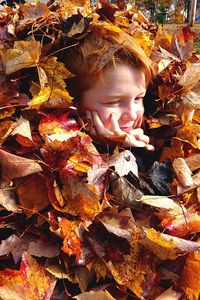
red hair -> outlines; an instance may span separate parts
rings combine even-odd
[[[144,72],[146,81],[146,87],[149,84],[154,74],[153,62],[148,58],[142,49],[134,40],[131,36],[124,32],[113,32],[93,25],[92,30],[88,34],[78,45],[64,51],[64,62],[69,71],[73,73],[76,76],[69,80],[67,84],[70,92],[74,98],[79,99],[81,98],[81,94],[88,89],[94,84],[98,77],[106,68],[115,67],[116,65],[123,64],[131,65],[132,67]]]

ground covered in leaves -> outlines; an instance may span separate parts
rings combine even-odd
[[[172,36],[156,25],[150,24],[136,8],[118,1],[116,6],[112,6],[105,1],[97,8],[90,7],[86,1],[53,1],[47,5],[39,3],[21,5],[14,8],[0,6],[0,49],[1,53],[0,68],[0,158],[1,171],[0,192],[0,240],[0,299],[55,299],[107,299],[185,299],[198,300],[200,296],[200,216],[199,212],[200,194],[200,114],[199,93],[200,63],[193,46],[194,34],[187,26]],[[67,90],[66,80],[72,76],[62,61],[64,49],[77,43],[96,27],[111,34],[123,30],[129,33],[158,66],[157,75],[148,93],[146,124],[152,141],[156,148],[155,156],[163,165],[168,161],[173,165],[174,179],[170,185],[155,161],[149,174],[143,174],[146,195],[137,187],[143,183],[137,178],[135,160],[129,150],[120,151],[116,148],[113,155],[100,154],[87,134],[70,115],[73,100]],[[170,190],[168,196],[162,196],[165,184]],[[156,188],[152,190],[151,181]]]

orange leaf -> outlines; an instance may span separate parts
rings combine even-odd
[[[52,293],[56,283],[56,281],[45,274],[45,270],[42,266],[38,265],[36,261],[24,251],[22,258],[21,266],[19,270],[6,269],[0,272],[0,298],[6,300],[14,299],[29,300],[37,300],[35,299],[41,300],[43,299],[50,300]]]
[[[199,252],[196,251],[196,252],[188,254],[183,271],[180,278],[180,287],[185,291],[188,300],[198,300],[200,296],[200,256]]]
[[[96,213],[100,212],[101,210],[100,204],[98,198],[98,194],[96,188],[93,186],[85,183],[78,177],[73,175],[67,174],[63,174],[62,176],[61,174],[61,179],[63,186],[62,191],[61,191],[65,201],[65,205],[63,209],[63,211],[67,212],[75,216],[77,216],[84,220],[90,219],[94,217]]]
[[[64,218],[62,218],[59,223],[60,226],[62,230],[64,236],[63,247],[62,245],[62,250],[69,255],[74,255],[78,258],[80,257],[81,253],[81,243],[80,239],[77,235],[76,232],[76,228],[77,230],[80,223],[79,221],[70,221]]]

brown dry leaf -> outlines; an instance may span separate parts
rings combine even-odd
[[[85,23],[84,16],[78,23],[74,22],[70,30],[67,34],[68,37],[72,37],[77,34],[81,34],[85,29]]]
[[[185,291],[188,300],[198,300],[200,296],[200,255],[198,251],[196,251],[196,252],[188,254],[180,279],[180,287]]]
[[[165,147],[162,152],[160,159],[160,161],[171,160],[169,161],[173,162],[173,160],[179,157],[185,157],[185,154],[183,148],[183,142],[177,139],[172,139],[171,146],[172,147]]]
[[[180,184],[184,187],[190,186],[193,185],[192,173],[190,169],[187,164],[183,158],[178,158],[174,160],[173,164],[172,164],[178,180]]]
[[[88,291],[90,292],[85,292],[74,297],[75,299],[80,300],[95,300],[99,299],[104,300],[115,300],[108,291]]]
[[[200,249],[200,243],[198,243],[182,239],[176,237],[161,233],[157,231],[152,228],[149,229],[145,230],[144,229],[145,234],[142,234],[141,238],[140,243],[146,247],[151,251],[159,258],[162,260],[174,260],[179,256],[177,255],[182,255],[187,252],[192,252],[197,250]]]
[[[48,206],[50,202],[49,201],[47,189],[46,185],[46,181],[44,176],[39,174],[34,174],[29,177],[23,182],[18,186],[17,191],[19,199],[20,205],[21,205],[24,212],[29,217]]]
[[[194,184],[188,187],[184,187],[180,185],[177,185],[177,194],[179,195],[193,190],[194,189],[195,189],[200,186],[200,172],[197,173],[192,177],[193,183]]]
[[[27,143],[28,144],[32,145],[32,138],[31,133],[30,122],[26,119],[21,116],[20,117],[15,124],[14,130],[13,128],[11,135],[12,133],[13,137],[15,135],[19,135],[25,138],[24,141],[26,141],[24,147]],[[26,140],[28,139],[29,141]]]
[[[168,289],[155,299],[156,300],[177,300],[181,299],[182,294],[172,289],[172,287],[171,287]]]
[[[174,217],[178,215],[182,215],[185,210],[183,206],[177,203],[172,199],[169,198],[165,196],[143,195],[142,198],[137,202],[141,202],[147,205],[149,205],[155,207],[160,208],[160,212],[157,214],[160,216],[165,217],[167,216]]]
[[[183,75],[179,78],[179,82],[178,82],[182,87],[182,91],[184,91],[184,93],[188,93],[198,82],[200,79],[200,63],[193,63],[192,65],[187,68]]]
[[[196,154],[194,155],[193,155],[189,157],[185,158],[185,161],[188,166],[192,172],[193,171],[194,171],[200,168],[200,154]]]
[[[41,53],[41,47],[40,42],[33,40],[31,41],[16,41],[14,44],[14,48],[12,49],[8,49],[7,52],[2,54],[2,59],[5,71],[6,74],[9,75],[24,68],[26,68],[33,67],[37,65],[39,61]]]
[[[11,107],[3,108],[5,109],[0,109],[0,120],[4,120],[2,119],[9,117],[13,115],[15,111],[15,107],[9,106]],[[0,97],[1,99],[1,95],[0,93]]]
[[[2,176],[6,178],[7,179],[12,179],[26,176],[35,173],[41,172],[42,170],[41,166],[35,161],[31,159],[24,158],[10,153],[0,149],[0,163],[2,167]]]
[[[2,144],[11,133],[13,128],[15,127],[16,123],[15,123],[11,121],[7,120],[1,123],[0,124],[0,144]]]
[[[17,205],[17,201],[15,193],[13,187],[8,185],[9,184],[5,181],[2,181],[0,185],[0,205],[2,205],[6,210],[14,212],[21,212],[21,210]]]
[[[111,275],[105,263],[101,260],[97,258],[96,260],[92,262],[92,269],[94,270],[96,277],[96,281],[98,282],[101,278],[105,279],[107,275],[109,278]]]
[[[74,281],[76,284],[77,282],[82,293],[86,291],[88,287],[90,282],[94,279],[94,276],[95,274],[93,270],[89,270],[86,266],[78,266],[75,271]]]
[[[38,240],[30,242],[26,251],[31,255],[33,256],[40,257],[45,257],[50,258],[58,256],[60,253],[60,245],[55,242],[56,241],[46,240],[39,240],[38,238]]]
[[[67,274],[65,269],[63,265],[64,264],[55,263],[53,260],[53,262],[49,259],[48,258],[46,265],[45,263],[45,268],[49,273],[53,275],[57,278],[60,279],[64,279],[66,278],[70,280],[70,275]]]
[[[120,177],[123,177],[124,175],[128,175],[129,172],[131,172],[136,176],[138,177],[138,166],[136,162],[135,156],[128,150],[125,150],[125,151],[118,153],[120,154],[115,154],[112,156],[111,157],[108,163],[109,168],[110,167],[114,166],[115,168],[115,172],[117,172]]]
[[[3,105],[8,105],[8,104],[10,101],[11,100],[18,97],[19,95],[18,89],[13,82],[9,81],[4,81],[0,79],[0,104]]]
[[[200,151],[200,144],[198,138],[199,140],[200,129],[200,125],[188,122],[183,127],[178,130],[176,138],[177,138],[183,141],[191,144],[194,148],[198,148]]]
[[[145,261],[145,259],[140,257],[141,253],[141,249],[139,244],[140,236],[140,232],[135,231],[132,236],[132,240],[130,242],[131,245],[130,254],[124,256],[124,262],[114,263],[110,261],[106,264],[109,270],[118,284],[123,285],[127,287],[140,298],[142,297],[145,290],[148,292],[152,283],[156,275],[152,271],[150,266]]]
[[[38,2],[36,3],[26,3],[22,6],[20,8],[21,11],[23,16],[23,19],[19,20],[20,24],[27,24],[28,22],[32,22],[31,23],[35,21],[39,18],[46,18],[50,15],[50,11],[45,3]]]
[[[61,181],[63,185],[63,187],[61,191],[65,201],[65,205],[62,209],[62,210],[71,214],[79,217],[83,220],[92,219],[95,215],[97,213],[101,211],[101,207],[99,202],[98,195],[97,191],[95,187],[89,184],[84,183],[79,177],[73,175],[67,174],[61,174]]]

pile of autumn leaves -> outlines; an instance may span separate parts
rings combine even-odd
[[[79,1],[66,1],[48,6],[44,4],[26,4],[12,9],[2,5],[0,15],[0,49],[1,53],[0,68],[0,161],[1,167],[0,200],[1,239],[0,250],[1,267],[0,276],[0,299],[127,299],[183,299],[199,299],[200,291],[200,244],[199,240],[200,222],[199,208],[200,194],[200,163],[199,144],[200,134],[199,93],[200,67],[199,58],[195,55],[193,47],[194,34],[187,28],[181,29],[174,37],[168,34],[155,25],[151,25],[137,9],[118,1],[118,6],[111,6],[105,1],[95,10],[86,3]],[[81,130],[77,120],[73,118],[72,99],[67,91],[66,80],[72,76],[62,62],[62,49],[79,41],[95,26],[113,34],[121,30],[129,32],[158,65],[158,74],[151,91],[157,113],[150,115],[147,121],[155,146],[161,152],[160,161],[171,160],[174,170],[175,178],[172,184],[170,197],[143,194],[129,183],[130,170],[135,183],[137,180],[137,166],[130,151],[115,152],[113,156],[98,153],[89,136]],[[112,189],[111,179],[113,175],[118,178],[124,178],[118,186],[118,196]],[[124,188],[130,192],[126,199]]]

